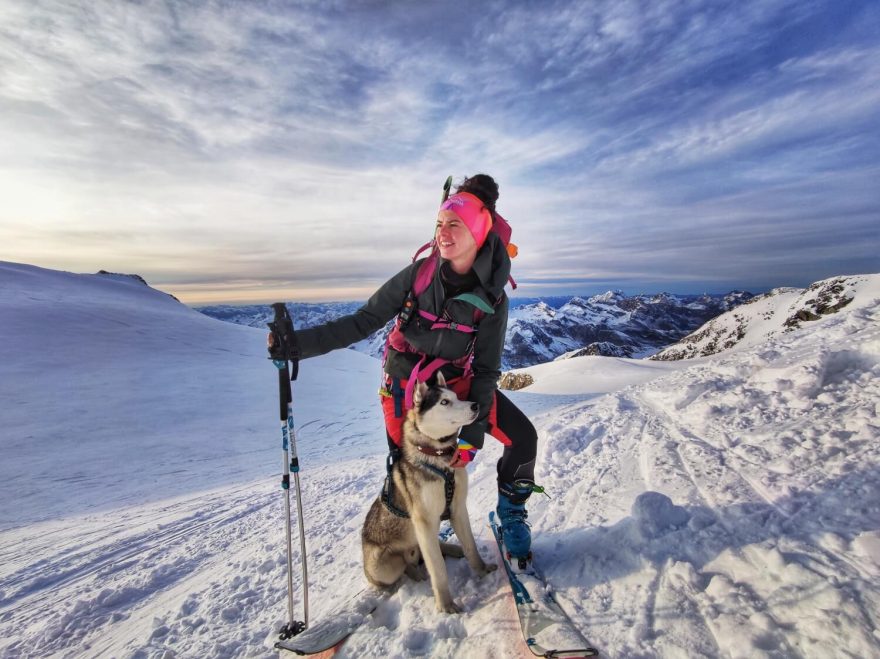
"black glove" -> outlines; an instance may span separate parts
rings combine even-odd
[[[286,308],[282,303],[273,305],[275,312],[275,319],[268,324],[271,331],[267,338],[268,352],[272,360],[296,362],[299,358],[300,353],[297,339],[292,322]]]

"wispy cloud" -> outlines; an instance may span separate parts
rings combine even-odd
[[[730,5],[706,2],[487,3],[475,11],[464,3],[25,2],[5,0],[0,34],[0,258],[78,270],[135,270],[165,288],[222,295],[224,282],[241,297],[255,296],[260,287],[296,295],[357,297],[392,275],[429,236],[444,175],[492,172],[502,184],[501,210],[513,223],[522,254],[515,264],[519,279],[545,291],[617,281],[643,286],[719,281],[752,285],[799,284],[849,269],[877,269],[879,196],[870,182],[880,168],[880,38],[866,27],[880,19],[876,4],[768,0]]]

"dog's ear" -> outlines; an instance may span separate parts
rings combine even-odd
[[[438,371],[437,374],[437,385],[441,387],[447,387],[447,385],[446,381],[444,377],[440,371]]]
[[[414,406],[419,407],[427,394],[428,388],[427,384],[423,382],[418,381],[414,389],[413,398]]]

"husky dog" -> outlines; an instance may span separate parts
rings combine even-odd
[[[425,579],[424,568],[418,564],[421,556],[430,577],[437,608],[440,612],[457,613],[462,609],[452,600],[443,555],[466,557],[472,570],[480,577],[496,569],[497,565],[485,563],[478,552],[471,529],[466,503],[468,482],[466,469],[449,467],[456,455],[458,431],[477,417],[479,408],[476,403],[460,401],[438,372],[436,385],[430,387],[420,382],[413,393],[414,408],[409,411],[403,428],[402,457],[393,464],[383,493],[373,504],[367,515],[362,533],[364,568],[368,581],[377,587],[390,588],[405,573],[416,581]],[[440,542],[438,536],[440,522],[447,507],[447,481],[454,484],[454,493],[448,507],[453,528],[463,546]]]

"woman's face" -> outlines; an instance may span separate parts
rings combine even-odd
[[[467,227],[455,213],[450,210],[441,210],[438,214],[435,237],[442,258],[450,261],[454,264],[458,263],[463,265],[468,261],[468,269],[477,255],[477,246],[475,240]]]

